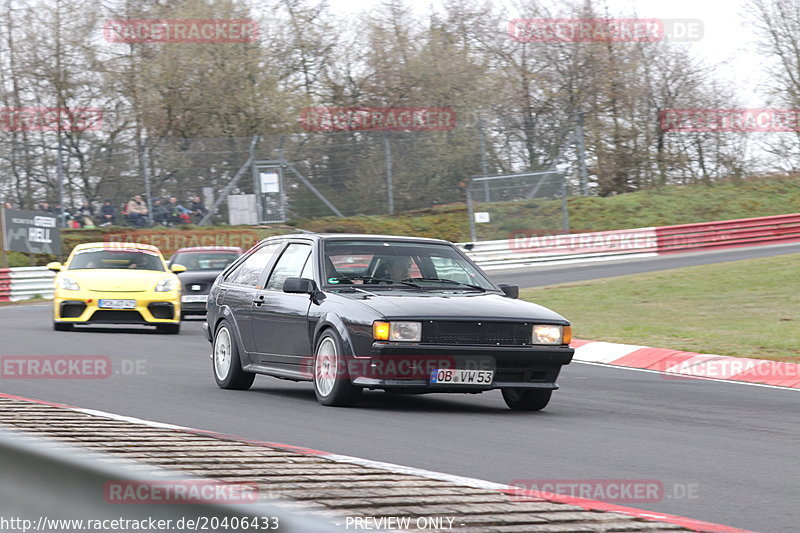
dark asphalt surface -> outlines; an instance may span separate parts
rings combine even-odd
[[[800,392],[718,382],[666,379],[656,374],[575,363],[565,368],[550,406],[542,413],[515,413],[507,410],[498,391],[479,395],[392,396],[379,392],[366,393],[357,409],[324,408],[316,402],[311,386],[259,376],[250,392],[220,391],[213,381],[208,343],[203,339],[199,320],[186,322],[179,336],[158,335],[146,329],[93,328],[70,332],[52,331],[49,305],[0,307],[0,355],[106,355],[112,358],[115,374],[106,379],[84,380],[0,379],[1,392],[264,440],[284,443],[504,483],[519,480],[631,479],[660,481],[665,487],[664,501],[629,506],[692,517],[763,532],[797,532],[800,517],[797,495],[800,491]],[[573,272],[564,281],[646,267],[641,261],[627,265],[606,263],[560,269]],[[540,275],[516,271],[517,281],[525,287],[524,275],[540,280]],[[673,256],[668,261],[693,261],[689,256]],[[552,284],[560,274],[547,270]],[[666,263],[652,262],[650,267],[662,267]]]

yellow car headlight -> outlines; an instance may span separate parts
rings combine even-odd
[[[560,345],[564,343],[564,331],[565,327],[560,325],[533,325],[532,344]]]
[[[168,277],[170,278],[165,278],[159,281],[155,288],[155,292],[166,292],[176,290],[178,285],[177,279],[172,277]]]
[[[59,288],[66,290],[75,291],[80,290],[80,286],[74,278],[67,276],[61,276],[59,282]]]
[[[421,322],[401,321],[384,322],[380,321],[373,322],[373,336],[375,340],[384,340],[406,342],[419,342],[421,339],[421,334],[422,326]]]

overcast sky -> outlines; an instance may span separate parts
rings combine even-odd
[[[619,11],[645,18],[700,19],[703,23],[704,32],[701,40],[691,44],[696,56],[712,64],[719,64],[718,78],[735,85],[741,106],[756,107],[766,105],[758,87],[766,78],[763,69],[764,60],[757,55],[754,32],[743,7],[747,0],[606,0],[611,12]],[[333,12],[340,14],[352,13],[373,8],[380,5],[380,0],[328,0]],[[430,5],[439,5],[438,0],[406,0],[422,13],[426,12]],[[503,0],[493,0],[500,5],[511,5]]]

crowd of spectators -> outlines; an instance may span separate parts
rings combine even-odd
[[[78,228],[91,228],[99,226],[120,225],[130,225],[135,227],[164,226],[198,223],[208,213],[207,209],[199,196],[194,196],[184,205],[175,197],[155,198],[148,204],[141,195],[135,195],[127,202],[115,206],[112,200],[106,198],[100,205],[84,199],[79,206],[63,208],[59,203],[51,204],[47,201],[40,202],[36,207],[37,211],[56,215],[61,217],[63,227]],[[13,203],[3,202],[3,208],[14,209]]]

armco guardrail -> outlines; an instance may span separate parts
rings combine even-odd
[[[11,295],[11,270],[7,268],[2,268],[4,269],[0,269],[0,301],[10,301]]]
[[[301,509],[289,510],[273,502],[233,503],[203,501],[130,503],[126,502],[112,503],[106,500],[106,487],[112,483],[139,486],[198,483],[203,479],[136,464],[101,454],[81,452],[60,444],[49,443],[12,431],[0,429],[0,517],[19,519],[14,529],[23,531],[22,524],[27,524],[27,531],[106,531],[140,529],[153,531],[154,523],[171,520],[172,527],[160,528],[166,531],[194,530],[194,527],[174,527],[179,520],[208,520],[206,530],[219,529],[210,527],[215,521],[242,524],[242,519],[257,520],[262,525],[264,517],[277,518],[278,530],[286,532],[332,532],[341,530],[320,517],[303,514]],[[102,528],[86,527],[91,522],[105,524]],[[246,531],[247,527],[231,527],[231,531]],[[132,521],[150,526],[133,527]],[[122,520],[127,520],[128,527],[120,526]]]
[[[656,228],[660,254],[731,247],[800,242],[800,213],[794,214],[704,223],[671,226]]]
[[[473,260],[486,270],[521,267],[537,264],[582,262],[614,259],[624,256],[629,258],[654,256],[663,254],[737,247],[800,242],[800,214],[773,216],[683,225],[575,234],[538,236],[522,232],[512,235],[509,239],[459,244]]]
[[[10,269],[10,286],[9,301],[19,301],[38,297],[46,299],[53,299],[53,279],[55,274],[44,267],[21,267]],[[2,290],[2,285],[0,285],[0,290]]]
[[[633,257],[657,256],[657,240],[655,228],[639,228],[628,230],[543,236],[516,234],[509,239],[474,243],[470,250],[464,242],[460,246],[467,249],[468,255],[482,267],[487,270],[502,268],[524,267],[531,264],[572,262],[614,259],[622,255]]]

